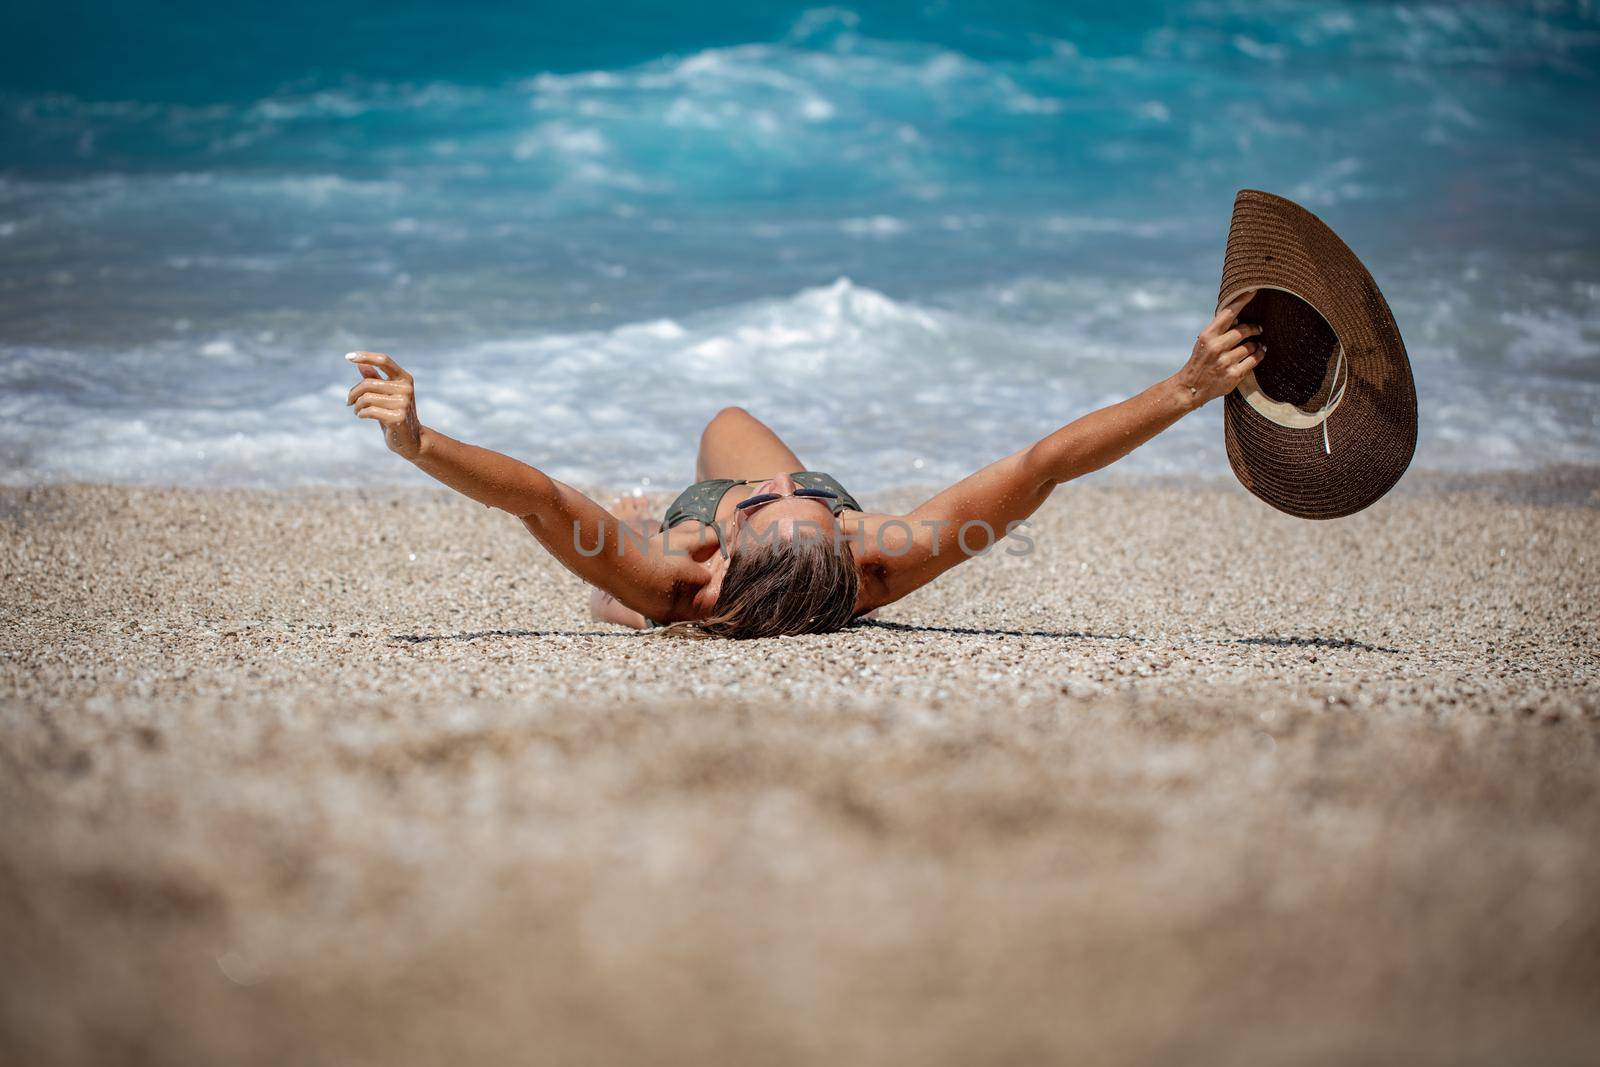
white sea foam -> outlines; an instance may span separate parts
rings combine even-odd
[[[521,456],[568,480],[616,485],[647,477],[657,486],[690,479],[694,441],[705,420],[722,405],[746,405],[779,428],[804,458],[864,489],[957,478],[1075,417],[1161,379],[1181,362],[1207,293],[1171,282],[1122,289],[1097,279],[1030,279],[954,294],[937,303],[908,303],[844,279],[793,294],[671,319],[644,320],[607,329],[506,337],[403,355],[417,378],[423,419],[446,432]],[[62,479],[259,484],[407,482],[415,472],[383,451],[377,430],[353,419],[342,398],[354,380],[336,352],[307,364],[293,378],[239,392],[228,375],[209,383],[198,369],[210,363],[231,375],[284,358],[272,335],[211,337],[108,356],[8,347],[1,354],[0,453],[9,483]],[[1600,451],[1593,411],[1600,389],[1592,377],[1506,379],[1502,370],[1473,370],[1425,341],[1411,347],[1424,412],[1418,466],[1453,469],[1592,460]],[[1123,470],[1224,472],[1219,411],[1215,404],[1137,453]],[[103,379],[105,367],[140,366],[147,385],[135,401]],[[1544,340],[1558,344],[1576,326],[1563,322]],[[1537,325],[1517,320],[1508,325],[1530,337]]]

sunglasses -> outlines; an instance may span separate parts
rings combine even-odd
[[[770,493],[762,493],[745,499],[736,504],[736,510],[743,510],[751,508],[791,496],[803,498],[823,500],[838,500],[838,494],[825,489],[809,488],[798,488],[792,494]]]

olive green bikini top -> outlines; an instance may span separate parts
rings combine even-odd
[[[691,485],[678,496],[666,512],[661,529],[666,530],[686,521],[695,520],[707,525],[713,525],[720,500],[732,487],[756,483],[731,479],[708,479]],[[862,511],[861,505],[830,475],[822,472],[802,471],[791,475],[798,487],[827,490],[836,494],[836,499],[826,502],[835,516],[846,510]]]

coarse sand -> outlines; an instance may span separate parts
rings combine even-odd
[[[1228,482],[1093,479],[1064,488],[1031,523],[1032,553],[991,552],[844,634],[753,642],[685,641],[588,622],[583,588],[509,518],[440,491],[198,490],[90,486],[0,490],[0,1064],[1467,1064],[1600,1063],[1600,469],[1479,478],[1416,475],[1366,513],[1328,524],[1280,516]]]

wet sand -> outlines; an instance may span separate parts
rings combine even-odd
[[[0,490],[0,968],[0,1061],[22,1063],[1424,1063],[1592,1063],[1600,1033],[1600,471],[1576,468],[1489,479],[1409,477],[1400,491],[1352,519],[1318,525],[1277,515],[1232,484],[1093,481],[1065,488],[1032,523],[1032,555],[989,554],[844,634],[741,644],[657,639],[586,621],[583,589],[509,519],[442,492],[234,491],[83,487]]]

